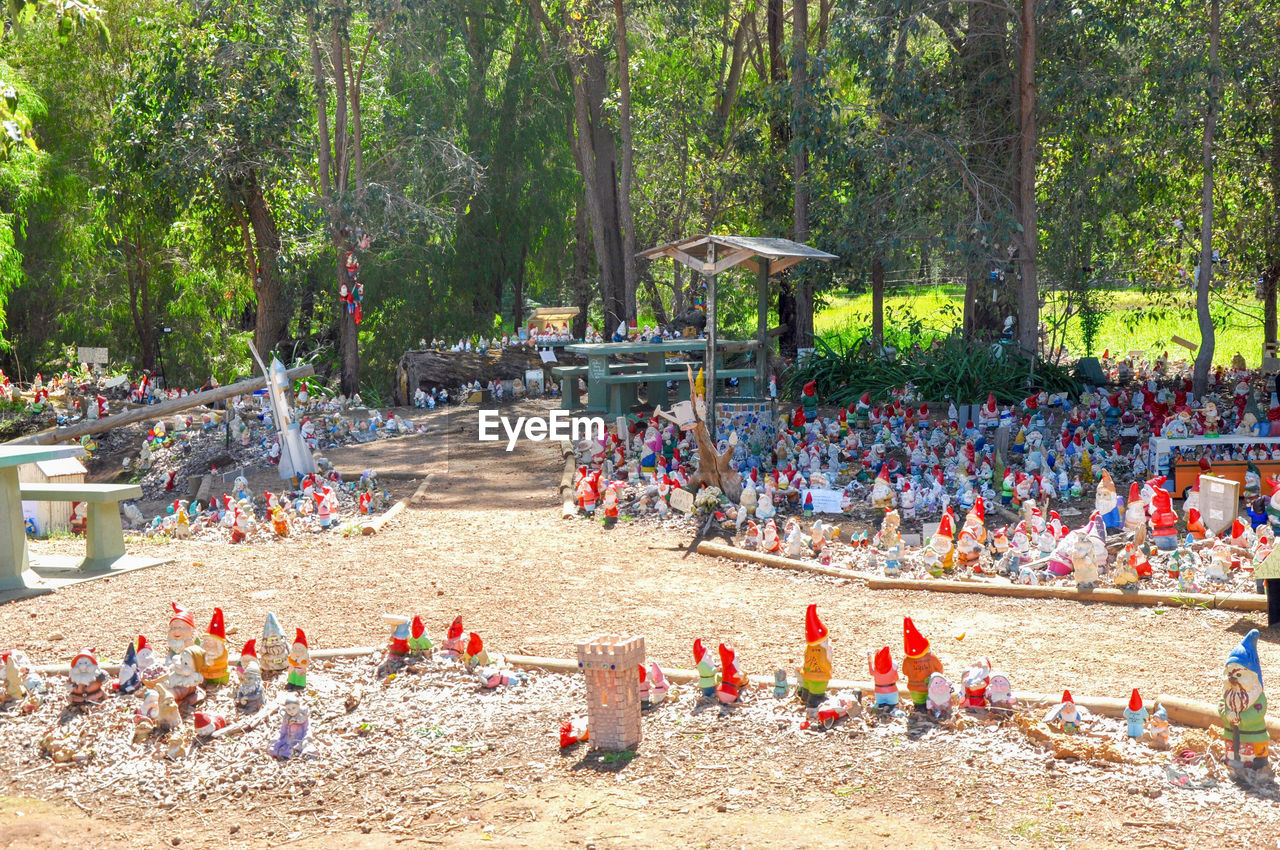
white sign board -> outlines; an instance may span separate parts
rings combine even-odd
[[[688,491],[680,488],[676,488],[671,491],[669,502],[672,509],[688,514],[693,512],[694,506],[694,495]]]
[[[802,494],[800,503],[805,504],[808,497],[812,496],[813,509],[814,513],[833,514],[842,514],[842,499],[843,491],[824,489],[807,489]]]
[[[80,363],[104,365],[108,363],[108,349],[104,347],[86,347],[82,346],[78,348],[77,357]]]
[[[542,363],[557,363],[558,361],[554,349],[540,349],[539,353]]]

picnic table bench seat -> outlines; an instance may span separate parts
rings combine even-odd
[[[659,372],[643,372],[623,374],[611,374],[598,380],[606,387],[608,396],[607,411],[615,415],[626,411],[635,401],[633,385],[649,383],[649,405],[666,404],[666,387],[668,382],[676,382],[680,399],[688,401],[690,391],[687,371],[672,370]],[[749,393],[753,391],[755,372],[754,368],[718,369],[716,375],[717,380],[737,378],[744,382],[744,389]],[[660,391],[660,397],[655,397],[655,392]]]
[[[123,532],[118,505],[120,501],[143,497],[141,486],[133,484],[74,483],[21,483],[19,489],[21,499],[29,501],[60,501],[83,502],[87,505],[86,540],[86,557],[80,569],[107,568],[114,562],[125,555]]]

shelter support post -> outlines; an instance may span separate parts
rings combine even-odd
[[[757,339],[756,362],[756,394],[761,397],[765,397],[767,390],[768,338],[769,275],[767,258],[761,258],[757,278]]]

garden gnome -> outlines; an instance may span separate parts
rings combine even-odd
[[[1170,725],[1168,719],[1167,712],[1162,705],[1157,705],[1155,712],[1151,715],[1146,724],[1146,735],[1152,747],[1158,750],[1167,750],[1169,746]]]
[[[1230,653],[1225,667],[1226,685],[1219,709],[1223,727],[1222,734],[1225,743],[1227,765],[1234,769],[1250,768],[1258,771],[1268,767],[1269,739],[1266,723],[1266,702],[1257,647],[1259,632],[1253,628]]]
[[[211,737],[217,730],[225,728],[227,724],[226,719],[221,715],[208,712],[196,711],[193,716],[193,722],[195,734],[200,737]]]
[[[927,681],[927,693],[925,707],[936,719],[946,719],[950,716],[952,703],[952,686],[949,680],[940,672],[932,672]]]
[[[1070,734],[1074,734],[1080,730],[1081,720],[1081,715],[1069,691],[1064,689],[1061,703],[1050,709],[1043,719],[1045,723],[1058,723],[1062,732]]]
[[[883,646],[879,651],[867,651],[868,668],[873,680],[875,693],[874,704],[877,708],[896,708],[899,698],[897,684],[899,671],[897,664],[893,660],[888,646]]]
[[[205,698],[205,691],[199,686],[204,682],[200,670],[200,656],[202,652],[199,647],[193,646],[183,650],[173,658],[173,665],[168,677],[167,683],[176,701],[183,707],[193,707]]]
[[[287,657],[288,673],[286,687],[292,690],[300,690],[305,689],[307,672],[309,661],[309,649],[305,633],[301,628],[297,628],[295,638]]]
[[[831,648],[827,629],[818,616],[815,604],[810,604],[806,611],[806,647],[797,694],[810,708],[816,706],[824,700],[832,672]]]
[[[1131,483],[1128,502],[1125,510],[1124,529],[1133,535],[1133,545],[1141,546],[1146,537],[1146,520],[1145,507],[1141,497],[1139,482],[1135,481]]]
[[[285,759],[308,754],[310,749],[309,740],[309,711],[296,694],[290,693],[284,697],[281,712],[282,725],[278,738],[271,746],[269,752],[273,757]]]
[[[137,658],[137,653],[133,642],[130,642],[127,646],[124,660],[120,666],[117,679],[114,688],[118,693],[129,695],[137,692],[143,685]]]
[[[463,625],[461,616],[457,616],[451,624],[441,645],[441,653],[443,657],[450,659],[457,659],[461,657],[465,648],[466,639],[463,635]]]
[[[177,606],[176,602],[170,602],[174,613],[169,623],[167,643],[168,653],[171,657],[179,653],[184,649],[195,645],[195,627],[192,612]]]
[[[1108,470],[1102,469],[1101,477],[1095,493],[1095,509],[1100,515],[1107,529],[1119,529],[1122,525],[1122,520],[1118,504],[1118,498],[1113,479]]]
[[[419,615],[415,615],[411,625],[410,637],[408,641],[408,650],[415,653],[423,653],[430,652],[433,646],[433,642],[425,633],[425,626]]]
[[[719,678],[719,674],[714,661],[704,647],[700,638],[694,641],[693,652],[696,668],[699,675],[699,687],[704,697],[710,697],[714,695]]]
[[[1085,533],[1076,532],[1071,554],[1071,560],[1077,587],[1082,590],[1091,590],[1097,583],[1099,579],[1099,572],[1093,545]]]
[[[491,662],[486,649],[485,651],[482,638],[475,632],[470,632],[463,658],[464,663],[469,667],[479,665],[487,665]]]
[[[1136,739],[1142,736],[1149,713],[1144,705],[1138,689],[1134,687],[1128,704],[1123,713],[1125,718],[1127,735],[1131,738]]]
[[[656,662],[650,662],[649,677],[650,684],[649,701],[650,708],[656,706],[663,702],[668,694],[670,686],[663,672]]]
[[[984,657],[976,660],[962,675],[961,684],[964,691],[962,705],[967,708],[987,708],[986,692],[990,681],[990,661]]]
[[[930,650],[930,643],[916,628],[910,617],[904,617],[904,660],[901,666],[902,672],[907,679],[907,686],[914,706],[919,710],[925,705],[928,689],[928,684],[931,674],[943,672],[942,664]]]
[[[4,698],[1,702],[23,699],[27,695],[27,690],[22,680],[21,672],[16,661],[11,653],[5,653],[0,657],[3,661],[4,688]]]
[[[182,721],[179,706],[171,690],[162,682],[157,682],[154,688],[157,697],[155,719],[156,726],[165,731],[171,731],[177,729],[182,725]]]
[[[747,675],[742,669],[736,658],[736,653],[732,646],[721,643],[718,649],[721,662],[722,674],[721,681],[716,690],[716,696],[722,704],[729,705],[738,702],[742,689],[746,688],[749,683]]]
[[[260,662],[261,671],[265,673],[277,673],[283,671],[287,665],[288,648],[286,644],[282,627],[278,620],[273,612],[268,612],[265,619],[264,623]]]
[[[228,663],[224,617],[222,608],[215,608],[206,634],[200,645],[204,655],[202,670],[203,677],[206,685],[220,685],[229,682]]]
[[[243,647],[237,667],[239,678],[239,683],[235,696],[235,705],[244,712],[254,713],[260,709],[264,696],[259,663],[256,653],[255,640],[251,638]]]
[[[136,644],[136,655],[138,671],[144,685],[148,687],[154,687],[155,683],[164,680],[168,674],[168,670],[164,662],[156,658],[153,650],[144,635],[139,635]]]
[[[1016,701],[1011,688],[1011,683],[1007,675],[1001,672],[992,672],[987,686],[986,697],[989,707],[995,709],[1011,709],[1015,707]]]
[[[410,641],[410,622],[407,617],[400,615],[384,615],[384,619],[394,624],[393,633],[389,642],[388,649],[389,655],[404,658],[411,652]],[[419,618],[415,617],[415,622],[420,622]]]
[[[1155,487],[1155,493],[1152,499],[1151,530],[1153,542],[1161,551],[1170,551],[1176,548],[1178,542],[1177,529],[1177,517],[1172,510],[1170,493],[1163,486]]]
[[[107,678],[106,674],[101,671],[93,648],[84,648],[72,660],[69,674],[70,702],[72,706],[81,706],[91,703],[101,702],[107,695],[103,685]]]

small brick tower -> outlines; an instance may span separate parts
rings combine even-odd
[[[590,742],[593,747],[609,751],[620,752],[637,746],[642,738],[638,667],[645,661],[644,636],[599,635],[577,644],[578,662],[586,677]]]

